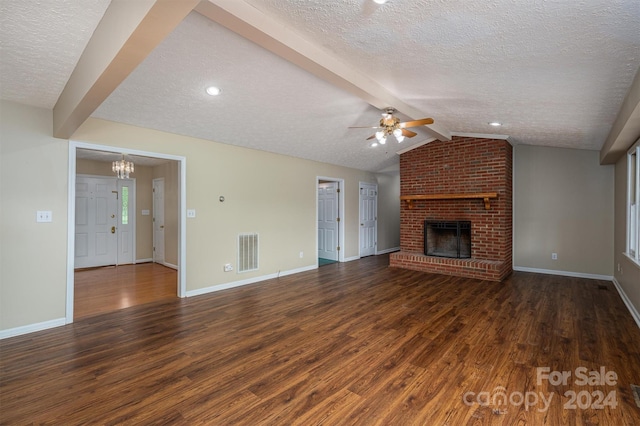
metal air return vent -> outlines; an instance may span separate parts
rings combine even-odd
[[[239,234],[238,239],[238,273],[253,271],[258,269],[259,251],[259,239],[257,233],[249,233],[247,234]]]

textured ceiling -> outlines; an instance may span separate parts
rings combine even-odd
[[[110,163],[122,159],[122,153],[104,151],[79,148],[76,151],[76,158],[81,159],[102,162],[106,162]],[[135,166],[146,166],[153,167],[167,163],[172,160],[129,154],[125,154],[125,159],[134,163]]]
[[[215,3],[247,6],[254,11],[260,23],[284,29],[354,73],[351,82],[365,88],[373,81],[412,110],[411,118],[433,117],[437,125],[451,134],[507,134],[512,142],[597,150],[602,147],[640,64],[640,3],[636,0],[541,1],[485,0],[394,0],[382,6],[367,0],[329,2],[322,0],[211,0]],[[426,141],[434,135],[425,127],[412,139],[371,149],[365,139],[372,131],[347,127],[376,124],[380,113],[363,98],[284,59],[258,45],[193,11],[94,112],[94,117],[372,171],[397,164],[397,151]],[[0,97],[49,109],[53,106],[95,26],[109,4],[106,0],[23,1],[0,0]],[[206,96],[203,89],[212,83],[223,88],[221,97]],[[497,131],[486,123],[496,120],[504,124]],[[292,48],[304,56],[299,43]]]
[[[110,3],[110,0],[0,0],[0,98],[38,107],[53,108],[94,30]]]

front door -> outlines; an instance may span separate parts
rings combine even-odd
[[[339,186],[338,182],[326,182],[318,185],[318,257],[325,259],[338,261],[339,221]]]
[[[377,184],[363,183],[361,181],[359,199],[360,209],[360,256],[369,256],[376,254],[377,240]]]
[[[117,256],[118,192],[115,178],[77,176],[76,180],[75,249],[75,268],[83,268],[117,264]]]

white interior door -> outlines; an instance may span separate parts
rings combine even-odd
[[[164,248],[165,242],[164,199],[164,178],[153,179],[153,244],[154,248],[153,253],[153,262],[164,264],[165,260],[165,252]]]
[[[360,256],[369,256],[376,254],[377,240],[377,184],[364,183],[360,182],[360,193],[359,197],[360,211]]]
[[[118,264],[130,264],[135,262],[135,188],[135,180],[131,179],[117,180],[119,200],[118,205],[118,224],[117,228],[118,242]]]
[[[318,184],[318,258],[338,261],[339,229],[339,185],[337,181]]]
[[[118,203],[116,179],[107,177],[95,177],[77,176],[76,181],[75,248],[75,268],[82,268],[117,264],[117,225]]]

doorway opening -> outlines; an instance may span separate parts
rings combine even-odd
[[[340,218],[344,210],[344,180],[327,177],[318,177],[316,186],[317,196],[317,250],[318,266],[322,266],[344,261],[344,221]]]
[[[186,234],[185,157],[70,141],[69,155],[68,246],[66,323],[71,323],[76,318],[104,312],[104,308],[114,310],[163,298],[186,297]],[[127,180],[117,180],[114,192],[116,211],[108,213],[102,222],[114,221],[91,243],[94,247],[97,240],[107,241],[111,235],[116,234],[116,260],[92,266],[76,262],[76,253],[83,248],[82,236],[78,237],[76,229],[78,219],[82,222],[82,205],[90,200],[78,201],[77,196],[83,190],[82,177],[87,174],[100,175],[103,182],[112,180],[111,161],[124,154],[130,156],[136,165],[135,178]],[[161,177],[166,181],[164,198],[168,207],[162,214],[165,221],[166,234],[172,235],[170,241],[164,245],[166,252],[163,262],[154,263],[152,218],[156,216],[153,207],[152,179]],[[76,298],[76,289],[79,297],[87,305],[79,309]],[[98,303],[91,308],[91,299],[99,299]],[[97,204],[108,204],[106,199]],[[79,316],[74,315],[77,308]],[[111,295],[110,302],[107,295]]]

